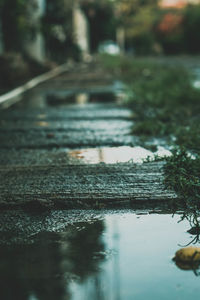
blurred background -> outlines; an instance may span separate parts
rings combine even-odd
[[[63,63],[70,59],[78,61],[90,60],[92,56],[99,53],[137,55],[152,55],[156,56],[190,54],[200,54],[200,0],[0,0],[0,65],[1,69],[0,80],[1,92],[18,84],[59,64]]]

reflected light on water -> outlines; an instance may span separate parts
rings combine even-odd
[[[85,93],[79,93],[81,94],[77,94],[75,98],[76,99],[76,103],[82,105],[86,104],[87,102],[88,104],[89,98],[89,94]]]
[[[175,214],[154,214],[127,212],[123,213],[109,213],[97,219],[92,218],[81,222],[77,219],[75,223],[68,225],[60,231],[40,231],[31,242],[29,237],[26,243],[23,239],[14,244],[6,243],[1,244],[0,251],[0,284],[2,299],[7,300],[19,299],[24,300],[89,300],[130,300],[135,299],[140,300],[151,299],[158,300],[163,299],[180,300],[190,300],[200,293],[199,277],[195,276],[193,269],[178,269],[172,260],[173,255],[180,248],[179,244],[192,240],[187,231],[189,225],[187,220],[180,221],[181,215]],[[62,222],[65,222],[65,212],[61,212]],[[50,220],[45,213],[44,221]],[[34,220],[36,216],[28,217]],[[11,233],[8,232],[8,240]]]
[[[114,147],[92,148],[75,150],[68,152],[68,155],[73,158],[75,158],[87,163],[93,164],[102,163],[100,162],[107,163],[107,164],[128,162],[130,161],[136,163],[142,163],[145,159],[149,159],[148,158],[153,160],[155,155],[160,156],[158,157],[170,156],[171,152],[162,147],[158,147],[158,151],[154,153],[144,148],[139,146],[135,147],[126,146],[122,146],[120,147]]]
[[[199,283],[192,273],[185,273],[175,267],[171,260],[174,250],[177,249],[179,241],[185,238],[185,230],[187,225],[185,222],[177,224],[179,217],[174,215],[173,219],[170,215],[150,215],[138,216],[127,213],[125,217],[117,215],[109,216],[105,218],[105,230],[102,238],[105,246],[105,253],[109,253],[99,265],[98,274],[85,280],[84,284],[80,284],[75,281],[70,285],[72,300],[78,300],[87,299],[102,300],[106,299],[113,300],[127,300],[138,299],[143,300],[148,298],[153,299],[189,299],[189,295],[192,296],[199,290]]]
[[[44,121],[41,121],[37,122],[34,124],[40,127],[48,127],[49,125],[49,123]]]

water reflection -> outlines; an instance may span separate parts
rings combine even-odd
[[[62,300],[71,299],[71,294],[69,290],[69,285],[75,280],[80,283],[84,283],[89,276],[94,276],[98,272],[99,264],[104,258],[103,252],[104,250],[104,245],[101,240],[101,236],[104,226],[102,221],[97,221],[92,225],[85,223],[79,224],[79,230],[75,227],[71,226],[63,233],[59,234],[55,233],[42,233],[37,237],[37,241],[32,244],[23,244],[11,246],[1,246],[0,251],[0,286],[2,299],[7,300],[19,299],[24,300],[34,299],[41,300]]]
[[[76,97],[76,103],[82,105],[83,105],[87,103],[88,103],[89,99],[89,95],[86,93],[79,93],[81,94],[77,94]]]
[[[70,83],[69,87],[63,86],[59,88],[52,89],[52,87],[34,89],[29,91],[25,92],[20,99],[21,101],[15,104],[16,107],[30,108],[45,108],[53,106],[66,106],[70,104],[79,105],[83,105],[89,103],[99,103],[112,102],[123,103],[125,96],[123,84],[122,86],[120,82],[117,85],[114,81],[112,86],[86,86],[80,87],[80,85],[76,87],[72,88]]]
[[[181,270],[186,271],[193,271],[194,275],[196,276],[200,276],[200,262],[190,263],[184,263],[180,261],[175,261],[176,266]]]
[[[91,148],[74,150],[67,152],[67,155],[71,158],[79,160],[82,162],[86,163],[95,164],[103,162],[112,164],[113,163],[124,162],[128,162],[130,161],[136,163],[142,163],[144,160],[149,159],[154,159],[155,155],[160,156],[158,157],[170,156],[171,152],[163,147],[159,146],[157,151],[155,152],[154,153],[142,147],[137,146],[135,147],[126,146],[123,146],[119,147],[111,147]]]
[[[52,106],[58,106],[70,104],[75,103],[73,104],[83,105],[87,103],[92,103],[113,102],[118,101],[117,94],[115,96],[115,93],[111,92],[103,92],[105,91],[99,92],[86,92],[82,91],[84,92],[63,91],[47,94],[46,97],[47,105]]]
[[[191,228],[188,230],[186,231],[192,235],[192,239],[185,245],[184,246],[184,247],[188,246],[192,244],[195,244],[200,243],[200,222],[199,217],[200,219],[199,210],[196,208],[189,208],[191,209],[187,210],[183,213],[179,222],[181,222],[185,220],[187,220]]]
[[[35,122],[35,126],[36,125],[40,127],[48,127],[49,125],[49,123],[44,121],[38,121],[40,122]]]
[[[15,299],[26,300],[68,300],[84,300],[88,299],[97,300],[106,300],[159,299],[185,300],[195,296],[200,291],[199,278],[193,275],[193,271],[199,273],[197,269],[184,272],[172,262],[172,256],[183,241],[190,239],[187,231],[188,223],[186,219],[179,223],[180,215],[156,214],[138,214],[129,212],[122,214],[106,214],[103,220],[74,223],[74,225],[70,225],[61,233],[41,231],[34,239],[32,243],[21,242],[10,246],[1,245],[0,252],[0,285],[2,299],[7,300]]]

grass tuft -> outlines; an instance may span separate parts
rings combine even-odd
[[[121,80],[125,82],[127,87],[127,94],[126,101],[133,111],[134,125],[132,131],[133,134],[141,137],[141,141],[145,143],[145,139],[162,137],[176,148],[171,157],[166,158],[165,173],[165,184],[169,187],[175,190],[178,195],[183,199],[183,203],[188,207],[196,207],[200,208],[200,127],[199,119],[200,115],[200,89],[195,88],[193,83],[194,79],[192,72],[179,65],[169,65],[149,59],[125,58],[114,57],[110,61],[107,55],[104,66],[114,72],[120,74]]]
[[[169,187],[176,191],[177,194],[182,197],[184,201],[187,208],[191,208],[195,207],[200,208],[200,158],[198,157],[195,159],[189,155],[187,151],[183,148],[179,148],[175,150],[174,149],[172,157],[165,158],[167,162],[164,168],[165,172],[165,184]]]

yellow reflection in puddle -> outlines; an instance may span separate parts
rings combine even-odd
[[[158,147],[158,152],[154,153],[144,148],[137,146],[138,147],[122,146],[120,147],[114,147],[92,148],[84,149],[69,151],[68,154],[71,158],[75,158],[87,163],[94,164],[102,162],[113,164],[111,163],[126,162],[131,161],[135,163],[141,163],[146,159],[148,158],[153,159],[155,154],[159,156],[167,156],[171,155],[171,152],[167,150],[162,147]]]
[[[76,97],[76,103],[82,105],[87,103],[89,99],[89,95],[85,93],[79,93],[81,94],[77,94]]]
[[[49,125],[49,123],[44,121],[40,121],[35,123],[37,126],[44,127],[48,127]]]

